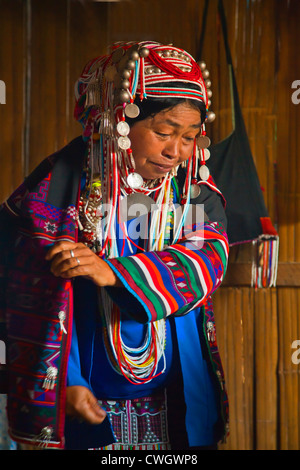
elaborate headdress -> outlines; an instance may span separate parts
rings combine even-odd
[[[109,54],[95,59],[86,65],[75,87],[76,103],[74,116],[83,126],[83,136],[88,142],[87,175],[89,197],[93,184],[101,186],[101,200],[107,211],[107,221],[106,228],[95,235],[98,241],[98,251],[107,256],[118,256],[117,249],[113,241],[113,221],[117,219],[117,203],[120,197],[128,196],[134,193],[151,194],[163,211],[170,193],[171,180],[176,172],[172,171],[159,180],[145,181],[136,171],[129,136],[130,128],[125,119],[138,118],[140,111],[139,104],[146,100],[175,97],[203,102],[206,108],[206,120],[213,120],[214,114],[208,111],[211,92],[206,90],[210,85],[205,64],[197,64],[190,54],[176,47],[152,42],[114,43]],[[205,163],[210,154],[207,148],[211,142],[205,132],[204,122],[193,154],[186,163],[187,170],[182,202],[187,208],[191,197],[195,197],[199,192],[197,181],[198,170],[203,181],[209,179],[209,171]],[[157,213],[154,230],[155,236],[149,240],[149,250],[157,248],[157,237],[164,229],[160,222],[166,218]],[[97,232],[97,222],[90,220],[90,230]],[[87,201],[83,210],[86,214]],[[97,182],[93,183],[96,175]]]

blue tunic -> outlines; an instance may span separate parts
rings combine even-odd
[[[203,359],[199,336],[199,331],[203,326],[199,324],[200,314],[200,308],[195,309],[186,316],[166,319],[166,344],[165,351],[166,367],[163,373],[146,384],[132,384],[124,377],[116,372],[111,365],[106,352],[103,339],[102,322],[99,310],[97,288],[92,282],[82,278],[77,278],[74,284],[74,320],[71,349],[68,370],[68,385],[82,385],[88,387],[98,399],[131,399],[151,395],[152,391],[165,387],[181,370],[184,384],[184,397],[191,405],[187,407],[186,426],[190,446],[210,445],[214,443],[214,426],[218,418],[216,396],[208,370],[206,361]],[[139,323],[131,319],[127,312],[131,309],[141,309],[140,303],[124,288],[108,288],[108,292],[112,298],[118,301],[122,314],[121,330],[123,339],[126,345],[136,349],[142,345],[148,325]],[[158,364],[158,373],[163,369],[163,358]]]

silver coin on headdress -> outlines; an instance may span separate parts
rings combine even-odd
[[[127,180],[128,185],[133,189],[138,189],[142,187],[143,183],[143,177],[139,174],[135,172],[133,172],[128,175]]]
[[[123,150],[127,150],[131,147],[131,143],[130,139],[126,136],[120,136],[118,139],[118,143],[119,147]]]
[[[129,134],[130,130],[129,124],[125,121],[119,121],[117,125],[117,132],[122,136],[127,136]]]
[[[197,144],[200,149],[203,149],[209,147],[211,143],[210,139],[206,135],[202,135],[197,138]]]
[[[139,108],[136,104],[132,103],[128,103],[125,108],[125,115],[130,118],[135,118],[139,116],[140,112]]]

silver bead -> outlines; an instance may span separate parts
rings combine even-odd
[[[148,56],[150,52],[150,50],[148,48],[144,47],[142,47],[139,52],[140,57],[143,57],[144,58]]]
[[[207,117],[206,121],[210,123],[214,121],[216,117],[215,113],[211,111],[207,113]]]
[[[124,69],[122,73],[122,77],[125,79],[128,79],[130,77],[131,73],[128,69]]]
[[[129,93],[125,90],[121,90],[119,96],[121,102],[123,103],[127,102],[130,98],[130,97]]]
[[[205,79],[205,84],[207,88],[210,88],[212,83],[211,84],[211,80],[207,79],[206,81]]]
[[[138,50],[133,50],[130,54],[130,58],[135,61],[139,59],[139,57],[140,57],[138,52],[136,51]]]
[[[131,60],[129,60],[126,65],[126,68],[130,70],[133,70],[135,67],[135,61]]]
[[[203,71],[202,74],[203,78],[206,79],[210,76],[208,75],[210,75],[208,70],[207,69]]]
[[[206,63],[204,61],[200,61],[202,62],[199,62],[199,66],[202,71],[206,69]]]
[[[125,79],[123,81],[122,79],[121,86],[123,89],[128,89],[130,85],[130,84],[129,80]]]

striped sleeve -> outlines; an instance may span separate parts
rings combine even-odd
[[[137,254],[128,257],[111,259],[107,261],[125,287],[139,301],[143,308],[130,313],[137,321],[144,322],[155,321],[173,315],[179,316],[184,315],[196,307],[200,306],[220,285],[226,272],[229,248],[226,234],[220,223],[208,222],[186,236],[178,243],[171,245],[162,251],[149,252]]]

